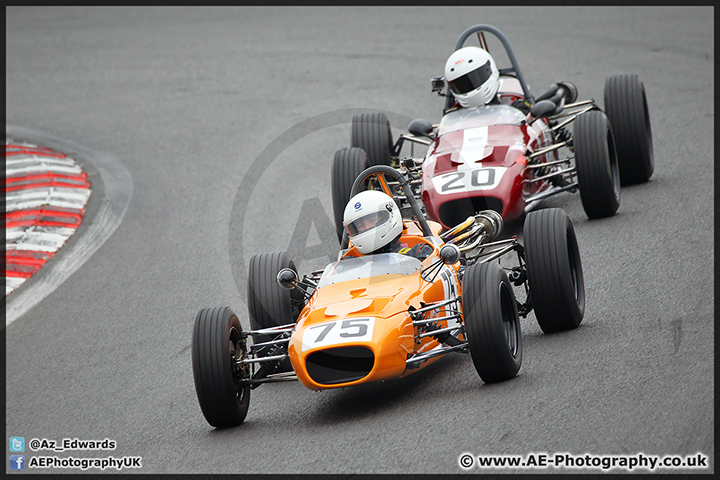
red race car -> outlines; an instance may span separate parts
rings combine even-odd
[[[637,75],[625,74],[608,77],[604,90],[604,110],[592,99],[577,101],[577,87],[569,82],[559,82],[537,98],[532,95],[506,37],[501,31],[491,25],[476,25],[463,32],[445,68],[445,77],[432,78],[432,90],[447,98],[442,118],[436,126],[420,118],[409,123],[408,132],[393,142],[389,121],[382,112],[358,114],[352,120],[351,147],[336,151],[332,171],[333,202],[338,239],[342,236],[341,215],[353,181],[360,172],[371,165],[388,165],[399,168],[413,179],[413,191],[423,202],[426,216],[448,229],[480,211],[491,209],[500,213],[505,221],[519,219],[546,198],[561,192],[580,192],[583,208],[590,219],[615,215],[620,203],[620,185],[648,182],[654,170],[651,126],[644,86]],[[498,68],[489,54],[485,33],[493,34],[504,48],[511,67]],[[400,156],[407,143],[428,146],[423,158]],[[464,46],[466,40],[476,32],[480,46]]]

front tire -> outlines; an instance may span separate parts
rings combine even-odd
[[[351,147],[362,148],[366,152],[370,166],[381,165],[391,166],[391,151],[393,144],[391,130],[389,121],[384,113],[380,112],[356,114],[352,119],[351,136]]]
[[[625,185],[644,183],[648,181],[654,172],[654,160],[652,132],[646,96],[644,86],[637,75],[631,74],[624,74],[610,77],[606,80],[604,95],[605,112],[611,123],[615,137],[621,182]]]
[[[594,110],[582,114],[575,119],[573,140],[576,168],[581,199],[585,212],[590,219],[607,217],[616,214],[620,204],[620,174],[613,133],[609,122],[603,111]]]
[[[217,428],[231,427],[242,424],[248,411],[250,397],[250,388],[248,383],[244,383],[243,373],[234,366],[238,357],[244,357],[244,341],[240,341],[243,334],[239,319],[229,307],[204,308],[198,312],[195,321],[192,340],[192,364],[195,387],[199,403],[204,416],[210,425]]]
[[[542,330],[547,333],[561,331],[576,328],[581,322],[584,314],[585,302],[584,280],[581,261],[576,237],[572,223],[565,212],[558,208],[549,208],[528,213],[525,223],[523,235],[529,286],[536,318]]]
[[[277,273],[284,268],[290,268],[297,271],[294,263],[285,252],[268,252],[255,255],[250,259],[248,277],[247,298],[251,329],[256,330],[295,323],[299,314],[303,300],[302,294],[297,288],[290,291],[284,289],[277,283]],[[253,342],[257,344],[272,340],[275,335],[267,335],[253,334]],[[293,370],[290,361],[286,359],[281,362],[275,372],[284,372]],[[258,357],[268,356],[271,348],[265,347],[257,352]]]
[[[522,361],[522,338],[517,305],[512,287],[504,270],[496,263],[477,263],[467,268],[464,276],[462,302],[466,336],[471,356],[477,372],[485,383],[490,383],[508,380],[516,376]]]
[[[343,218],[345,208],[350,199],[350,193],[354,182],[358,175],[370,166],[368,160],[366,152],[360,148],[344,148],[339,150],[335,154],[331,170],[331,188],[334,219],[338,241],[342,243],[342,239],[344,231]]]

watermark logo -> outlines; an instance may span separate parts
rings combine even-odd
[[[526,455],[510,454],[480,455],[476,456],[469,453],[462,453],[458,459],[459,466],[466,471],[474,467],[480,470],[485,469],[526,469],[530,470],[545,469],[570,470],[570,469],[612,471],[620,470],[629,471],[645,470],[652,471],[658,471],[664,469],[707,469],[709,465],[709,456],[699,452],[691,455],[668,455],[658,456],[640,452],[635,454],[619,455],[606,455],[587,453],[579,455],[568,453],[531,453]]]
[[[324,145],[318,149],[336,150],[349,146],[351,125],[353,115],[378,111],[367,109],[345,109],[322,114],[305,120],[287,130],[270,143],[253,162],[243,177],[233,203],[228,231],[228,251],[233,277],[239,292],[244,296],[247,291],[248,261],[253,255],[271,251],[285,251],[298,268],[307,272],[307,264],[314,260],[313,268],[321,268],[336,260],[340,247],[333,215],[331,196],[331,169],[332,153],[328,153],[322,158],[316,158],[316,172],[322,177],[312,177],[312,187],[300,190],[299,172],[291,169],[302,167],[300,162],[289,164],[289,168],[274,173],[275,178],[263,178],[265,173],[276,171],[272,167],[273,162],[282,156],[294,156],[296,151],[302,151],[297,147],[325,129],[346,129],[334,138],[342,139],[334,145]],[[392,126],[402,128],[410,122],[412,118],[396,113],[384,112]],[[258,236],[269,238],[272,244],[255,245],[252,249],[246,248]],[[249,219],[262,216],[265,231],[259,232]],[[267,218],[277,218],[278,222],[271,233],[267,231]],[[332,208],[328,209],[323,205],[323,199]],[[271,188],[257,188],[260,183]]]
[[[11,452],[25,452],[25,441],[24,437],[10,437],[9,448]]]

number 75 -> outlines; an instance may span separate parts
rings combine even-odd
[[[318,343],[322,342],[334,327],[339,324],[340,331],[338,336],[343,339],[348,338],[362,337],[368,334],[368,324],[373,319],[362,318],[364,319],[348,319],[336,322],[310,327],[309,330],[322,329],[320,335],[315,339],[314,343]]]

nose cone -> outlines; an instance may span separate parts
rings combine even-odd
[[[419,293],[421,280],[419,273],[409,275],[390,274],[338,283],[321,287],[303,312],[291,339],[288,350],[293,367],[301,383],[309,389],[333,388],[400,376],[405,369],[406,358],[414,346],[413,325],[407,313],[410,298]]]

